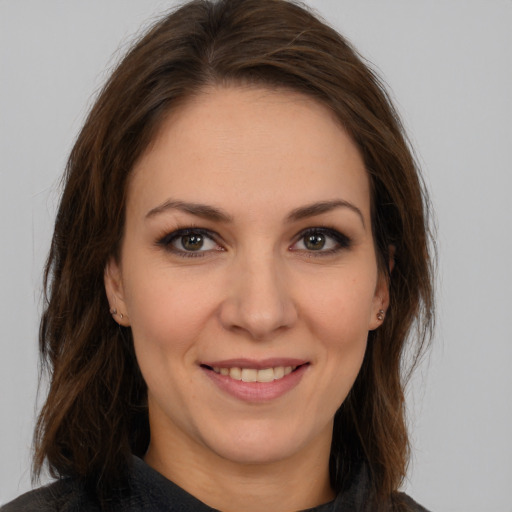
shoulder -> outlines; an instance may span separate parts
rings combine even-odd
[[[100,510],[88,498],[82,487],[72,480],[66,479],[57,481],[53,483],[26,493],[0,508],[0,512],[69,512],[79,510],[82,512],[96,512]]]
[[[212,512],[213,510],[150,467],[142,460],[134,456],[130,465],[126,481],[118,487],[112,490],[102,503],[104,510],[122,512],[126,511],[177,512],[189,511],[200,512]],[[76,479],[62,479],[44,487],[29,492],[0,508],[0,512],[101,512],[102,508],[96,495],[86,491],[84,483]]]
[[[401,492],[398,492],[393,497],[393,510],[397,510],[401,512],[430,512],[425,508],[419,504],[406,494]]]

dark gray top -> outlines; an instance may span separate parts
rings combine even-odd
[[[118,512],[213,512],[213,509],[197,499],[150,467],[139,458],[135,457],[130,479],[130,489],[111,510]],[[70,479],[64,479],[25,494],[8,504],[0,508],[0,512],[101,512],[100,508],[84,490],[80,483]],[[352,483],[348,490],[337,497],[334,501],[308,510],[308,512],[374,512],[368,506],[368,479],[364,470]],[[429,512],[401,492],[395,499],[411,512]]]

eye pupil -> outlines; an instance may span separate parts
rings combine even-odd
[[[323,248],[325,244],[325,236],[320,233],[315,233],[306,236],[304,240],[304,244],[308,250],[319,250]]]
[[[204,241],[202,234],[191,234],[189,235],[185,235],[181,237],[181,244],[184,249],[190,251],[196,251],[202,248]]]

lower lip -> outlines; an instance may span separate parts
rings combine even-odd
[[[219,374],[207,368],[202,368],[207,375],[221,390],[238,399],[249,402],[267,402],[278,398],[284,395],[298,385],[309,365],[305,364],[297,368],[296,370],[280,379],[269,382],[244,382],[240,380],[236,380],[224,375]]]

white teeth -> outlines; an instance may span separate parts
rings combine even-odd
[[[284,367],[277,367],[275,368],[274,369],[274,379],[281,379],[283,376],[284,378]]]
[[[271,382],[273,381],[275,377],[275,373],[273,368],[270,368],[266,369],[258,370],[257,375],[257,381],[260,382]]]
[[[286,366],[288,367],[280,366],[279,367],[260,369],[232,367],[233,368],[217,367],[211,368],[217,373],[231,378],[235,380],[240,380],[244,382],[261,382],[263,383],[281,379],[289,374],[298,367]]]
[[[242,378],[242,372],[240,368],[235,368],[237,367],[229,369],[229,375],[232,379],[237,380],[241,380]]]
[[[241,372],[242,376],[242,381],[245,382],[256,382],[257,380],[258,374],[258,370],[254,369],[247,369],[243,368]]]

